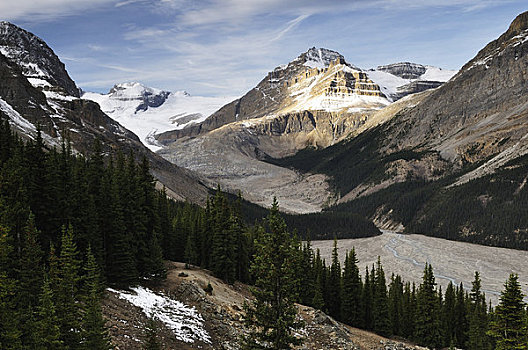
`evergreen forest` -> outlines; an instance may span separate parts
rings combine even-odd
[[[304,224],[306,229],[296,229],[295,220],[279,213],[276,200],[267,215],[259,218],[244,212],[248,206],[240,196],[229,196],[218,189],[203,207],[171,200],[163,190],[157,190],[146,159],[130,154],[104,155],[97,141],[91,153],[85,157],[73,152],[68,142],[64,141],[59,150],[45,146],[39,132],[35,139],[24,142],[11,130],[7,121],[0,122],[0,349],[112,349],[101,309],[105,286],[125,288],[147,281],[155,282],[165,278],[164,260],[183,261],[190,268],[197,266],[207,269],[228,283],[239,281],[252,285],[254,301],[245,308],[246,325],[252,330],[241,346],[247,348],[287,349],[301,341],[291,333],[303,325],[296,318],[295,302],[314,307],[349,325],[372,331],[384,336],[398,336],[432,348],[453,347],[472,349],[526,349],[528,315],[517,276],[513,274],[507,279],[498,307],[487,305],[477,272],[472,286],[451,285],[443,292],[436,284],[432,266],[425,265],[422,284],[416,285],[402,280],[400,276],[385,277],[382,261],[361,271],[355,251],[346,252],[344,266],[340,265],[336,239],[331,262],[326,262],[310,245],[310,238],[305,236],[309,226],[327,220],[315,215]],[[344,226],[363,221],[342,216]],[[148,342],[159,347],[154,336]],[[359,226],[352,229],[359,232],[366,228]]]

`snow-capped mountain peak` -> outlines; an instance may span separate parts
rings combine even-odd
[[[310,68],[324,68],[329,66],[331,62],[333,62],[339,59],[345,59],[342,55],[335,51],[323,48],[312,47],[308,51],[301,55],[305,59],[304,65]]]
[[[120,122],[123,126],[137,134],[140,139],[146,146],[155,151],[161,148],[153,137],[156,134],[171,130],[180,129],[192,123],[199,123],[225,104],[235,99],[234,97],[210,97],[192,96],[185,91],[172,92],[146,86],[138,82],[127,82],[114,85],[107,94],[102,94],[90,92],[86,92],[82,95],[83,99],[91,100],[98,103],[103,111],[112,118]]]

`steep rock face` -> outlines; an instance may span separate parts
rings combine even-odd
[[[31,139],[35,137],[37,124],[41,125],[44,141],[50,146],[58,146],[64,136],[69,138],[75,151],[85,154],[90,154],[96,137],[100,140],[105,152],[110,153],[119,150],[126,154],[131,151],[138,157],[145,155],[150,161],[153,174],[168,187],[175,198],[182,199],[188,198],[197,202],[203,201],[207,195],[207,189],[188,171],[177,167],[145,148],[141,143],[137,136],[103,113],[96,102],[78,99],[79,93],[73,82],[64,69],[64,66],[53,52],[42,40],[20,28],[3,21],[0,26],[0,43],[17,44],[15,49],[6,50],[4,45],[0,51],[0,117],[7,118],[12,126],[22,138]]]
[[[379,71],[387,72],[393,75],[400,77],[404,79],[417,79],[425,73],[427,69],[424,65],[414,63],[406,62],[402,62],[398,63],[390,64],[388,65],[378,66],[377,69]]]
[[[66,71],[64,64],[58,58],[53,51],[44,41],[33,34],[22,29],[8,22],[2,21],[0,24],[0,53],[15,62],[21,67],[23,75],[27,78],[34,79],[33,84],[43,85],[42,80],[54,86],[62,89],[68,94],[72,96],[79,97],[79,90]]]
[[[392,124],[386,150],[420,147],[430,147],[440,152],[443,157],[460,164],[476,162],[512,149],[507,159],[512,159],[513,155],[523,154],[527,151],[528,117],[528,96],[526,88],[528,81],[528,13],[523,13],[517,17],[506,32],[479,52],[476,57],[467,63],[455,77],[432,93],[414,109],[404,114]]]

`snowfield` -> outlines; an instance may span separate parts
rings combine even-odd
[[[82,95],[83,99],[91,100],[99,104],[102,111],[138,136],[143,144],[153,151],[158,151],[161,147],[155,142],[154,135],[168,131],[182,128],[193,123],[200,123],[213,113],[226,104],[236,99],[236,97],[212,97],[192,96],[184,91],[170,92],[147,87],[139,83],[129,83],[117,84],[108,95],[90,92],[86,92]],[[144,103],[144,96],[160,96],[167,94],[166,98],[161,105],[154,107],[149,107],[144,110],[137,108]]]
[[[140,308],[147,316],[156,318],[173,331],[177,339],[187,343],[193,343],[196,341],[201,341],[205,343],[211,344],[211,337],[204,327],[204,321],[201,315],[196,311],[194,307],[190,307],[180,302],[162,294],[156,293],[149,289],[140,286],[131,288],[131,292],[108,288],[107,290],[118,295],[119,299],[123,299]]]

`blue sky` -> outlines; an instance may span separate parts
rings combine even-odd
[[[518,13],[528,10],[526,0],[448,0],[442,1],[420,0],[196,0],[17,0],[0,2],[1,19],[10,21],[36,34],[49,44],[65,64],[70,74],[80,87],[89,91],[106,92],[117,82],[138,81],[150,86],[174,91],[185,90],[194,95],[221,96],[240,96],[256,84],[274,67],[290,61],[312,46],[329,48],[340,52],[348,61],[362,68],[403,61],[427,64],[456,70],[474,56],[482,47],[505,31]]]

